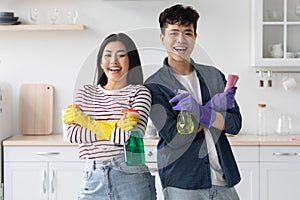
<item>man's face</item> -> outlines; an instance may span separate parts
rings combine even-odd
[[[162,41],[163,44],[168,52],[169,61],[182,62],[186,61],[190,62],[190,56],[193,50],[195,44],[195,40],[197,36],[195,33],[194,29],[193,24],[187,25],[183,25],[173,24],[175,25],[168,24],[165,30],[165,35],[161,34],[160,37]]]

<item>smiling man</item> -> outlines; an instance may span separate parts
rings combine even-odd
[[[196,32],[199,15],[193,8],[180,5],[175,5],[164,10],[159,17],[161,31],[160,38],[167,52],[168,56],[159,70],[146,80],[145,85],[150,91],[152,95],[152,104],[150,116],[159,133],[158,152],[158,167],[165,200],[201,200],[205,199],[222,200],[235,200],[239,199],[234,187],[240,180],[240,174],[230,146],[225,133],[236,134],[240,131],[242,119],[239,109],[235,99],[236,88],[232,88],[223,93],[226,82],[224,74],[215,67],[195,63],[191,57],[197,36]],[[177,116],[181,110],[188,111],[192,116],[194,128],[193,133],[179,133],[176,128]]]

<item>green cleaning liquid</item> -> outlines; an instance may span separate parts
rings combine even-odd
[[[134,130],[129,131],[129,138],[125,143],[124,148],[125,146],[125,161],[127,164],[128,165],[144,165],[145,163],[145,154],[144,147],[143,136],[140,130],[136,129],[132,129]]]
[[[191,114],[187,111],[180,111],[180,112],[177,117],[177,122],[176,126],[178,131],[178,133],[183,134],[190,134],[192,133],[194,129],[194,125]]]

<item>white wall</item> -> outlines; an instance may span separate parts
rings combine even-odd
[[[179,1],[169,0],[139,0],[135,1],[95,0],[1,0],[0,11],[6,10],[15,12],[22,22],[29,23],[29,11],[31,7],[37,7],[40,11],[39,24],[50,23],[48,16],[48,9],[55,7],[61,10],[60,23],[66,23],[66,12],[68,8],[79,9],[78,23],[87,25],[87,29],[83,31],[54,31],[50,32],[40,31],[0,32],[0,81],[11,85],[13,97],[13,130],[16,135],[18,131],[17,125],[18,113],[18,91],[21,84],[26,83],[48,83],[53,85],[55,89],[54,110],[54,132],[62,133],[61,110],[72,102],[73,94],[76,87],[84,82],[92,82],[96,58],[97,48],[104,37],[112,32],[124,31],[133,37],[141,51],[142,60],[144,65],[145,78],[147,77],[160,66],[165,54],[159,41],[158,16],[163,9]],[[201,51],[195,50],[194,59],[199,62],[212,63],[219,67],[225,74],[234,73],[240,76],[238,87],[237,97],[243,117],[243,126],[242,133],[256,133],[256,119],[257,103],[266,102],[270,110],[270,120],[269,131],[274,132],[276,128],[276,113],[282,112],[290,114],[293,118],[293,128],[292,133],[300,133],[300,111],[296,106],[300,99],[299,88],[293,91],[284,91],[281,85],[282,74],[273,76],[274,88],[259,88],[257,83],[258,79],[254,69],[250,67],[251,37],[251,0],[231,0],[227,1],[215,0],[184,0],[184,4],[191,5],[199,11],[201,16],[198,26],[198,34],[197,47]],[[289,75],[294,77],[299,81],[299,75]]]

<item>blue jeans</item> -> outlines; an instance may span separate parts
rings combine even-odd
[[[212,188],[206,189],[192,190],[188,190],[172,187],[168,187],[163,190],[164,198],[166,200],[239,200],[238,194],[234,188],[235,187],[217,186],[212,186]]]
[[[155,178],[151,175],[147,166],[146,165],[138,166],[128,166],[124,161],[124,155],[121,155],[106,161],[86,160],[86,168],[84,172],[83,179],[84,185],[79,196],[78,200],[156,200]]]

